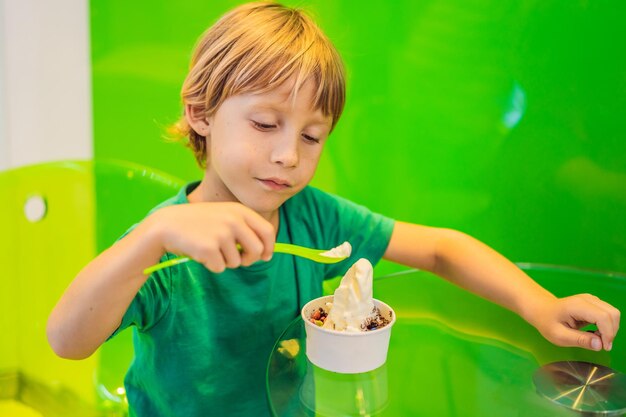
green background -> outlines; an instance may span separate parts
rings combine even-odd
[[[560,264],[626,272],[626,135],[623,125],[626,102],[626,45],[626,2],[619,0],[589,1],[472,1],[402,0],[383,2],[337,1],[286,1],[309,10],[343,55],[348,70],[348,94],[345,112],[328,144],[313,185],[339,194],[396,219],[462,230],[489,244],[514,261]],[[163,140],[164,129],[181,114],[179,92],[196,37],[238,1],[92,0],[91,5],[95,144],[95,157],[127,160],[155,167],[188,181],[202,177],[188,149]],[[396,267],[384,264],[378,272],[390,272]]]

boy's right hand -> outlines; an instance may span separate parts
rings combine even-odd
[[[202,203],[184,204],[166,207],[157,211],[148,219],[158,231],[164,251],[176,254],[183,254],[206,266],[211,271],[217,273],[223,272],[227,268],[236,268],[240,266],[248,266],[260,260],[270,260],[273,254],[275,239],[275,229],[271,223],[253,210],[239,203],[228,202]],[[241,252],[237,247],[238,243],[241,247]]]

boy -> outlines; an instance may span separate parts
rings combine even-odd
[[[76,277],[51,314],[47,328],[50,343],[59,356],[78,359],[91,355],[106,339],[129,326],[135,326],[135,357],[125,380],[131,415],[148,416],[268,415],[264,385],[265,364],[275,340],[308,300],[321,295],[321,280],[343,274],[359,257],[376,263],[381,257],[413,267],[432,271],[521,315],[547,338],[558,345],[610,350],[619,324],[619,311],[589,294],[557,299],[488,247],[459,232],[398,222],[308,186],[317,166],[325,142],[342,113],[345,96],[344,70],[340,57],[319,28],[303,12],[272,3],[252,3],[235,8],[204,33],[196,47],[182,93],[185,115],[178,125],[204,170],[202,181],[186,185],[179,194],[154,209],[147,218],[90,263]],[[352,256],[341,264],[323,265],[285,255],[271,256],[276,240],[326,250],[348,240],[353,248]],[[142,274],[143,268],[182,253],[198,261],[160,270],[148,277]],[[598,324],[600,336],[575,330],[588,321]]]

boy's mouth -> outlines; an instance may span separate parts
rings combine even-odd
[[[270,178],[257,178],[258,181],[266,187],[272,190],[281,190],[286,189],[291,187],[291,184],[287,181],[279,178],[275,178],[274,177]]]

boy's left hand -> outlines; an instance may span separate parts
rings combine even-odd
[[[554,298],[543,303],[539,308],[535,310],[531,322],[547,340],[559,346],[568,347],[580,347],[596,351],[603,349],[608,351],[612,350],[612,343],[619,328],[620,316],[620,311],[597,297],[589,294],[581,294],[563,298]],[[595,324],[599,330],[593,333],[578,330],[589,324]]]

